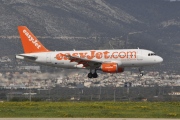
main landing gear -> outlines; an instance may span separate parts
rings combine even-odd
[[[96,68],[93,74],[91,70],[90,69],[90,73],[88,73],[88,78],[97,78],[98,76],[97,71],[96,73]]]

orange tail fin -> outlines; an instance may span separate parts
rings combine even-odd
[[[28,53],[41,52],[48,52],[49,50],[45,48],[42,44],[31,32],[26,26],[18,26],[18,30],[20,35],[21,40],[24,51],[24,53]]]

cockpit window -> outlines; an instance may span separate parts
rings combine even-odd
[[[148,56],[156,56],[156,54],[154,53],[149,53]]]

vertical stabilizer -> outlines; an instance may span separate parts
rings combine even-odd
[[[24,53],[28,53],[43,52],[48,52],[49,50],[45,48],[42,44],[31,32],[26,26],[18,26],[18,30],[20,35],[21,40],[24,51]]]

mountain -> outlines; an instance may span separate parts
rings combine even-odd
[[[22,52],[21,44],[18,37],[17,25],[26,25],[45,45],[49,50],[61,50],[84,49],[100,49],[121,48],[138,48],[149,49],[155,52],[164,58],[164,61],[159,68],[163,70],[176,71],[180,71],[180,39],[180,1],[164,0],[88,0],[45,0],[47,1],[39,0],[0,0],[0,49],[1,47],[0,56],[9,56],[13,58],[15,54],[23,53]]]

